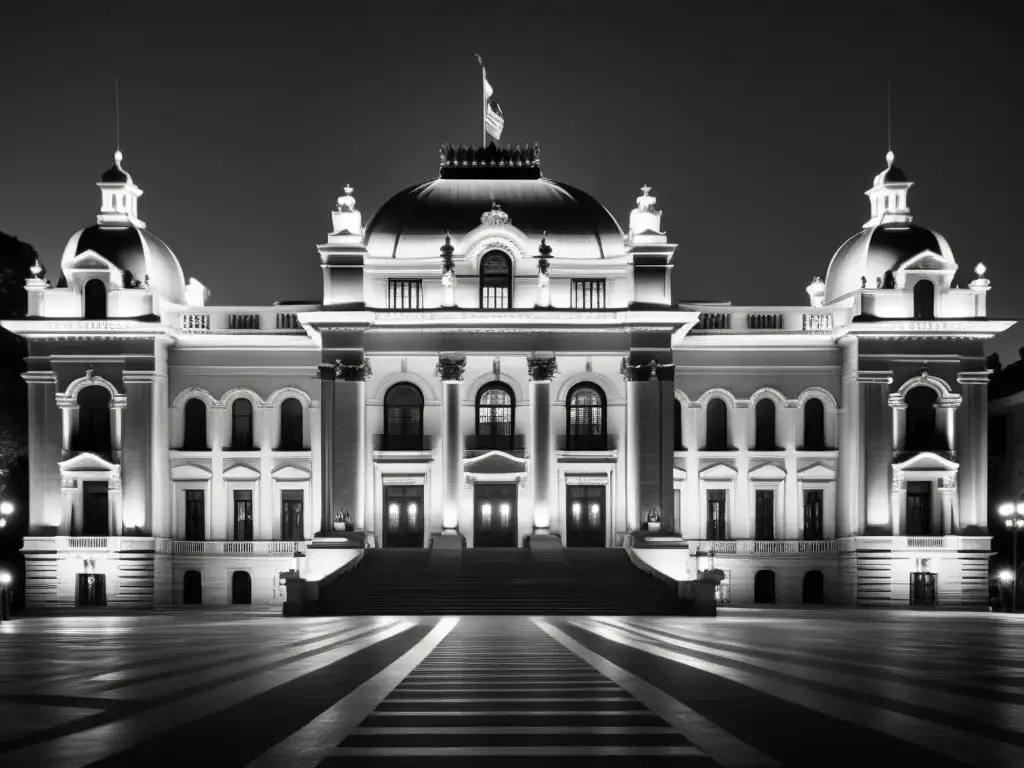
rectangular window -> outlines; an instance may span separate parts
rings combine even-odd
[[[482,308],[487,309],[507,309],[510,307],[509,298],[509,290],[507,286],[501,285],[484,285],[482,288]]]
[[[253,541],[253,495],[252,491],[235,490],[233,495],[234,507],[234,541]]]
[[[707,495],[707,540],[726,540],[726,490],[708,490]]]
[[[282,490],[281,527],[281,541],[299,541],[304,540],[303,531],[303,490]]]
[[[422,309],[422,280],[398,279],[388,279],[388,309]]]
[[[755,490],[755,539],[761,541],[769,541],[774,540],[774,490]]]
[[[823,539],[823,491],[818,489],[804,491],[804,528],[803,539],[810,541]]]
[[[606,292],[606,281],[602,279],[572,279],[572,309],[604,309],[606,304],[605,300]]]
[[[185,490],[185,539],[189,541],[205,541],[205,495],[203,490]]]

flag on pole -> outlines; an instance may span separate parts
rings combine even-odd
[[[486,72],[480,56],[476,55],[481,66],[483,79],[484,117],[484,124],[485,136],[489,135],[496,141],[500,140],[504,125],[504,118],[498,102],[493,98],[494,90],[487,79]]]

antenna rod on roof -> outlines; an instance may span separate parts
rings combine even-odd
[[[120,151],[119,116],[119,85],[118,78],[115,77],[115,149],[118,153]]]
[[[887,78],[887,130],[888,152],[892,152],[892,129],[891,90],[891,80]]]

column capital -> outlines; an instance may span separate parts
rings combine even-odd
[[[462,382],[466,364],[466,357],[454,355],[440,355],[436,365],[435,372],[438,378],[445,382]]]
[[[348,363],[339,358],[335,359],[334,368],[335,379],[340,379],[346,382],[366,382],[372,375],[372,369],[368,358],[361,356],[361,361]]]
[[[959,372],[957,376],[957,382],[963,385],[989,385],[991,371],[987,370],[985,371]]]
[[[674,381],[675,375],[675,363],[661,363],[652,358],[648,363],[630,364],[628,356],[620,361],[620,373],[628,382],[655,381]]]
[[[527,363],[530,381],[551,381],[558,372],[557,358],[553,355],[547,356],[532,355],[527,357]]]
[[[323,381],[334,380],[336,377],[335,365],[331,364],[320,364],[317,368],[317,378]]]

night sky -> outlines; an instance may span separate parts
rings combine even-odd
[[[732,300],[736,304],[806,305],[805,285],[825,273],[833,251],[869,217],[865,191],[885,164],[887,79],[892,78],[893,146],[898,163],[916,183],[908,198],[917,222],[945,234],[961,267],[956,281],[964,287],[979,259],[990,267],[990,316],[1017,317],[1024,267],[1011,227],[1021,210],[1021,59],[1014,47],[1024,18],[1014,2],[701,3],[683,2],[506,2],[160,3],[22,3],[4,10],[0,46],[0,229],[35,245],[55,281],[62,247],[75,230],[94,222],[100,197],[95,184],[114,150],[114,78],[120,78],[123,165],[145,191],[139,215],[176,253],[186,273],[212,289],[211,304],[255,304],[321,297],[321,275],[315,244],[326,241],[331,208],[345,183],[351,183],[365,222],[388,196],[436,174],[439,144],[480,140],[480,52],[506,119],[504,142],[541,144],[544,175],[588,190],[625,225],[641,184],[650,183],[676,251],[676,299]],[[1024,329],[1014,329],[995,347],[1009,363],[1024,340]]]

